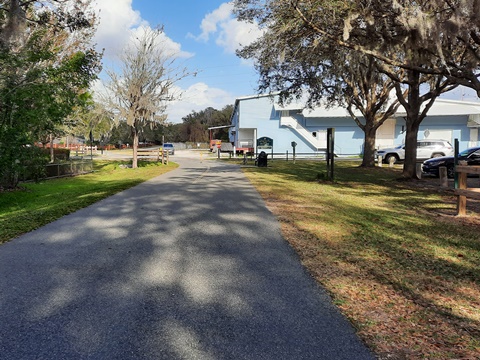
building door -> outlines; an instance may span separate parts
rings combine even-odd
[[[478,133],[478,127],[474,127],[476,128],[470,128],[470,134],[469,143],[468,147],[474,147],[478,146],[479,142]]]
[[[317,148],[326,148],[327,146],[327,130],[319,130],[317,131],[316,131],[314,136],[316,137],[317,143]]]
[[[388,119],[377,129],[376,136],[376,140],[375,144],[376,148],[385,148],[394,146],[396,119]]]

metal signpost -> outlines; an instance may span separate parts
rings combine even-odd
[[[89,134],[90,142],[90,150],[91,160],[93,165],[93,134],[91,129]],[[92,164],[92,168],[93,168],[93,166]]]
[[[292,140],[291,145],[293,149],[293,162],[295,165],[296,153],[295,149],[297,145],[297,144],[294,140],[293,142]]]
[[[459,146],[459,142],[458,138],[455,138],[454,141],[454,167],[455,171],[454,176],[454,188],[457,189],[458,189],[459,185],[458,177],[458,173],[456,172],[456,168],[458,164]]]
[[[327,179],[331,181],[335,180],[334,179],[334,139],[335,129],[333,128],[328,128],[327,131],[327,152],[326,156],[327,160]]]

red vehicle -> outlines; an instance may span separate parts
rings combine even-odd
[[[210,151],[214,152],[214,148],[220,149],[222,141],[222,140],[215,139],[211,139],[210,142]]]

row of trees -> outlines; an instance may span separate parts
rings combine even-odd
[[[226,105],[223,109],[219,110],[209,107],[199,112],[193,112],[182,119],[183,123],[179,127],[179,136],[182,140],[180,141],[197,142],[208,142],[210,134],[209,133],[208,128],[228,125],[232,122],[230,121],[233,111],[233,105]],[[217,129],[211,134],[214,138],[222,140],[229,140],[228,128]]]
[[[226,125],[230,124],[230,119],[233,109],[233,105],[226,105],[223,109],[219,110],[209,107],[200,111],[193,111],[182,119],[182,122],[177,124],[167,123],[159,123],[144,127],[139,131],[139,141],[142,142],[160,144],[164,140],[167,142],[180,142],[203,143],[208,143],[209,139],[209,132],[207,128]],[[104,136],[106,141],[112,144],[132,144],[132,139],[131,128],[125,121],[121,121],[108,132]],[[217,129],[213,135],[217,138],[223,140],[228,140],[228,129]]]
[[[373,155],[376,129],[401,105],[406,109],[406,154],[403,172],[404,177],[413,179],[416,175],[416,143],[419,127],[434,102],[440,95],[461,85],[475,89],[480,97],[480,2],[476,0],[433,0],[423,1],[401,0],[289,0],[234,0],[235,11],[239,19],[258,23],[265,33],[261,38],[238,52],[239,56],[254,60],[260,76],[259,91],[280,91],[282,102],[308,95],[307,106],[344,104],[365,133],[364,166],[373,166]],[[366,122],[360,122],[354,115],[354,108],[361,112]]]

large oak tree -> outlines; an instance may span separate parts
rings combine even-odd
[[[259,83],[259,92],[278,92],[281,104],[294,98],[304,99],[306,94],[306,106],[345,106],[351,116],[364,133],[363,166],[375,166],[374,158],[376,131],[386,120],[394,114],[400,103],[391,97],[391,93],[396,83],[378,70],[378,61],[372,56],[335,46],[328,42],[317,43],[318,39],[293,23],[284,26],[283,19],[269,22],[268,29],[260,39],[239,51],[239,56],[254,59],[260,76]]]
[[[283,42],[292,43],[299,60],[307,53],[323,57],[335,54],[335,47],[348,49],[366,55],[372,56],[379,60],[379,69],[394,81],[398,100],[407,110],[406,157],[403,174],[407,178],[416,177],[416,141],[420,124],[439,95],[454,88],[460,83],[475,88],[478,79],[479,29],[478,0],[460,0],[456,1],[428,0],[423,1],[403,0],[356,0],[347,2],[331,0],[280,1],[236,0],[235,5],[238,16],[242,19],[254,21]],[[305,41],[301,42],[287,35],[292,28],[302,35]],[[278,46],[278,53],[283,55],[283,47]],[[330,52],[322,51],[326,48],[331,48]]]

